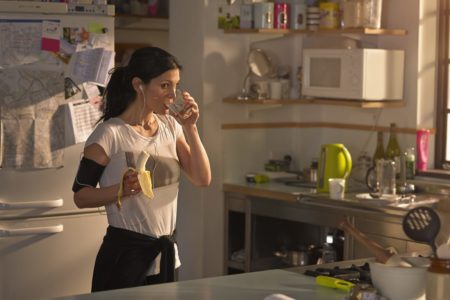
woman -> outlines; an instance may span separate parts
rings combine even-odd
[[[177,250],[173,237],[175,229],[179,179],[181,168],[192,183],[198,186],[208,186],[211,180],[210,164],[197,130],[196,123],[199,117],[199,109],[197,104],[187,91],[183,93],[186,109],[191,113],[183,119],[179,114],[169,115],[169,104],[173,103],[176,89],[179,83],[181,66],[174,57],[162,49],[153,46],[135,50],[127,66],[114,69],[105,91],[105,105],[102,120],[87,140],[85,145],[84,152],[73,187],[75,204],[80,208],[88,208],[105,206],[109,225],[95,263],[92,287],[92,291],[97,291],[174,281],[174,269],[180,265]],[[130,168],[143,150],[151,155],[145,166],[150,173],[154,196],[149,197],[141,190],[137,171]]]

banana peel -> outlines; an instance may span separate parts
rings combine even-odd
[[[153,199],[154,197],[150,171],[146,170],[146,163],[150,155],[147,151],[142,151],[139,156],[137,160],[136,168],[127,168],[123,174],[123,176],[130,170],[138,172],[138,180],[143,194],[150,199]],[[123,178],[119,188],[116,205],[119,210],[121,209],[121,199],[123,195]]]

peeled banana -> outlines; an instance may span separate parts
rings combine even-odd
[[[138,178],[141,188],[142,192],[149,198],[152,199],[154,196],[152,187],[151,176],[150,171],[146,171],[146,163],[150,155],[147,151],[142,151],[137,159],[136,170],[138,173]]]
[[[125,171],[123,175],[129,170],[137,171],[138,175],[138,179],[140,184],[141,190],[147,198],[153,199],[154,197],[151,179],[151,175],[150,171],[146,170],[146,163],[150,156],[150,154],[144,150],[139,154],[136,165],[136,169],[130,167]],[[116,205],[120,211],[121,208],[121,200],[123,193],[123,181],[122,179],[119,189]]]

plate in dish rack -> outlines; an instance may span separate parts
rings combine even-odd
[[[368,193],[360,193],[362,194],[358,194],[355,196],[359,199],[370,200],[378,200],[393,201],[397,201],[401,199],[401,196],[399,195],[383,195],[377,198],[378,197],[373,197]]]

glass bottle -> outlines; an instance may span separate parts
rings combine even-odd
[[[402,154],[399,144],[397,140],[396,131],[396,124],[391,122],[390,127],[390,134],[386,150],[385,155],[386,158],[395,162],[396,172],[396,177],[400,177],[400,169],[401,171],[400,165],[401,163],[400,158]]]
[[[408,147],[405,153],[406,167],[406,179],[414,179],[415,175],[415,151],[414,147],[410,147],[409,149]]]
[[[377,131],[377,142],[376,147],[372,160],[372,164],[375,165],[376,165],[376,161],[377,161],[380,159],[384,159],[385,157],[384,145],[383,136],[383,132],[379,131],[378,133]]]

